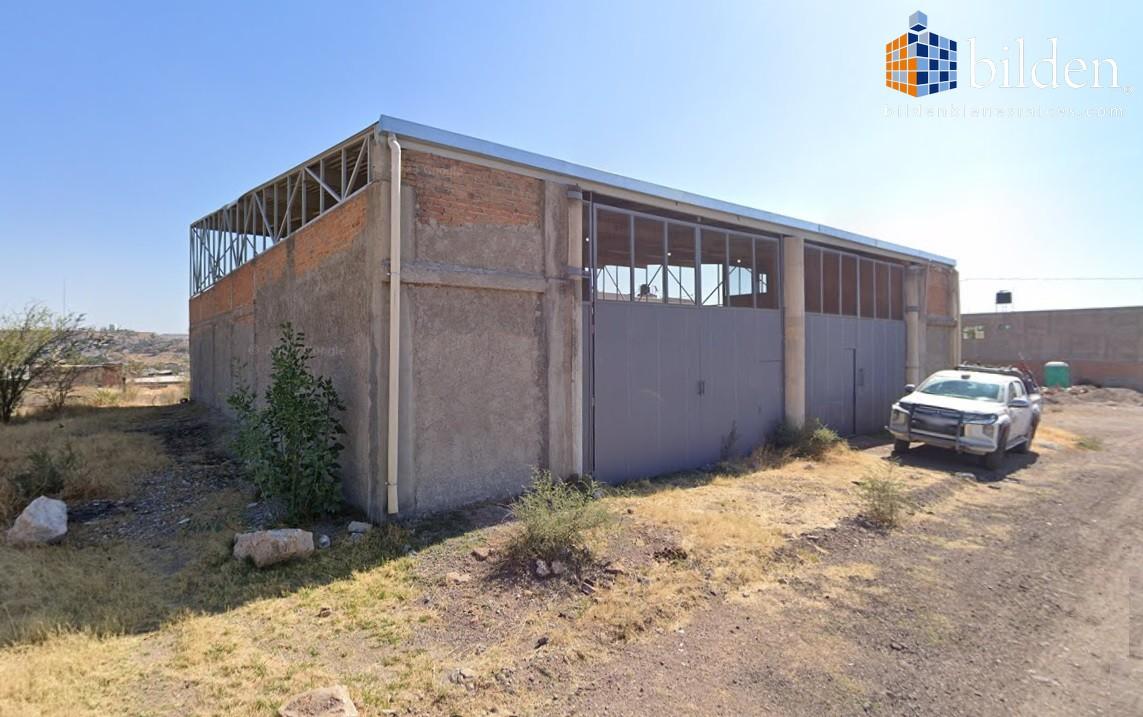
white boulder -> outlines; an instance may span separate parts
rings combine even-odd
[[[291,528],[251,532],[236,535],[233,553],[234,557],[239,560],[250,559],[260,568],[294,559],[307,557],[314,552],[314,544],[312,532]]]
[[[6,536],[8,544],[15,546],[31,546],[58,542],[67,534],[67,505],[62,501],[41,496],[31,502],[18,517]]]
[[[359,713],[354,704],[347,688],[343,684],[330,687],[321,688],[297,695],[281,706],[278,710],[280,717],[357,717]]]

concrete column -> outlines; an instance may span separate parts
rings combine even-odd
[[[554,182],[544,182],[544,269],[545,287],[542,299],[542,309],[547,353],[547,465],[554,475],[562,477],[578,472],[579,461],[575,438],[581,415],[576,412],[579,385],[576,380],[578,336],[573,327],[580,308],[573,282],[568,281],[567,263],[571,241],[566,218],[566,185]]]
[[[922,336],[921,297],[924,267],[911,265],[906,268],[904,279],[904,294],[905,310],[904,314],[906,331],[906,368],[905,375],[907,383],[919,384],[922,378],[921,357]]]
[[[582,292],[582,244],[584,240],[582,192],[574,188],[567,191],[567,250],[566,265],[568,275],[577,277],[570,282],[573,294],[571,322],[571,389],[570,403],[571,463],[573,472],[581,476],[584,471],[583,457],[584,453],[584,356]]]
[[[389,205],[389,147],[375,136],[371,140],[371,156],[373,175],[379,179],[370,193],[370,224],[366,248],[366,274],[369,284],[370,375],[368,380],[369,416],[369,438],[366,458],[361,464],[368,466],[367,489],[362,497],[366,503],[366,513],[372,521],[384,520],[385,514],[385,480],[387,461],[387,408],[388,386],[387,338],[388,334],[388,283],[384,265],[389,256],[389,216],[392,209]]]
[[[784,393],[785,417],[788,422],[797,426],[804,426],[806,418],[806,376],[804,241],[801,237],[786,236],[782,238],[782,265],[781,284],[783,288],[784,368]]]
[[[961,348],[962,332],[959,299],[959,272],[954,268],[949,271],[949,307],[951,316],[954,320],[955,324],[950,342],[950,361],[952,366],[960,365],[962,359]]]

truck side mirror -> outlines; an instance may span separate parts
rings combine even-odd
[[[916,388],[915,384],[906,384],[904,387],[905,393],[908,394],[914,392]]]
[[[1013,408],[1027,408],[1031,405],[1027,398],[1014,398],[1008,402],[1008,407]]]

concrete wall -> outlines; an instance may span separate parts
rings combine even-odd
[[[1114,308],[974,314],[962,316],[963,327],[984,327],[984,339],[963,339],[963,356],[966,361],[1019,365],[1029,368],[1042,382],[1044,362],[1063,361],[1070,363],[1072,380],[1108,386],[1127,387],[1143,390],[1143,307],[1118,307]]]
[[[341,419],[347,431],[347,449],[341,456],[345,497],[353,504],[365,507],[370,501],[371,450],[375,448],[370,423],[371,398],[368,390],[371,364],[370,331],[387,328],[383,314],[374,317],[370,309],[370,285],[376,274],[366,256],[383,238],[378,231],[385,209],[377,185],[373,185],[235,271],[190,301],[190,344],[193,400],[226,411],[226,399],[242,380],[261,395],[269,382],[271,350],[279,340],[281,323],[288,321],[306,334],[306,343],[314,350],[313,370],[332,379],[347,409]]]
[[[581,383],[578,287],[568,274],[573,252],[568,245],[569,201],[566,186],[414,150],[402,151],[402,286],[401,291],[398,495],[401,515],[442,510],[473,501],[516,494],[528,483],[533,466],[548,467],[561,476],[580,470]],[[386,514],[389,296],[389,150],[383,140],[374,146],[374,184],[191,300],[191,342],[193,399],[220,409],[240,379],[262,392],[269,377],[269,352],[278,339],[278,324],[288,320],[307,333],[316,371],[332,378],[346,405],[347,450],[341,455],[346,499],[377,520]]]
[[[486,498],[502,498],[519,492],[529,481],[532,467],[548,467],[561,476],[577,471],[581,458],[574,438],[580,427],[577,336],[578,288],[568,278],[568,199],[563,185],[417,151],[405,151],[402,172],[410,224],[402,250],[409,263],[404,267],[409,344],[408,395],[403,397],[414,437],[402,462],[401,480],[409,486],[416,511],[435,511]]]

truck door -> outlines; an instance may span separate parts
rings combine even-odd
[[[1018,438],[1025,437],[1030,427],[1033,407],[1029,406],[1022,408],[1009,408],[1011,423],[1008,439],[1010,445]],[[1009,403],[1016,398],[1029,399],[1021,381],[1016,381],[1009,384],[1007,391],[1007,398]]]

